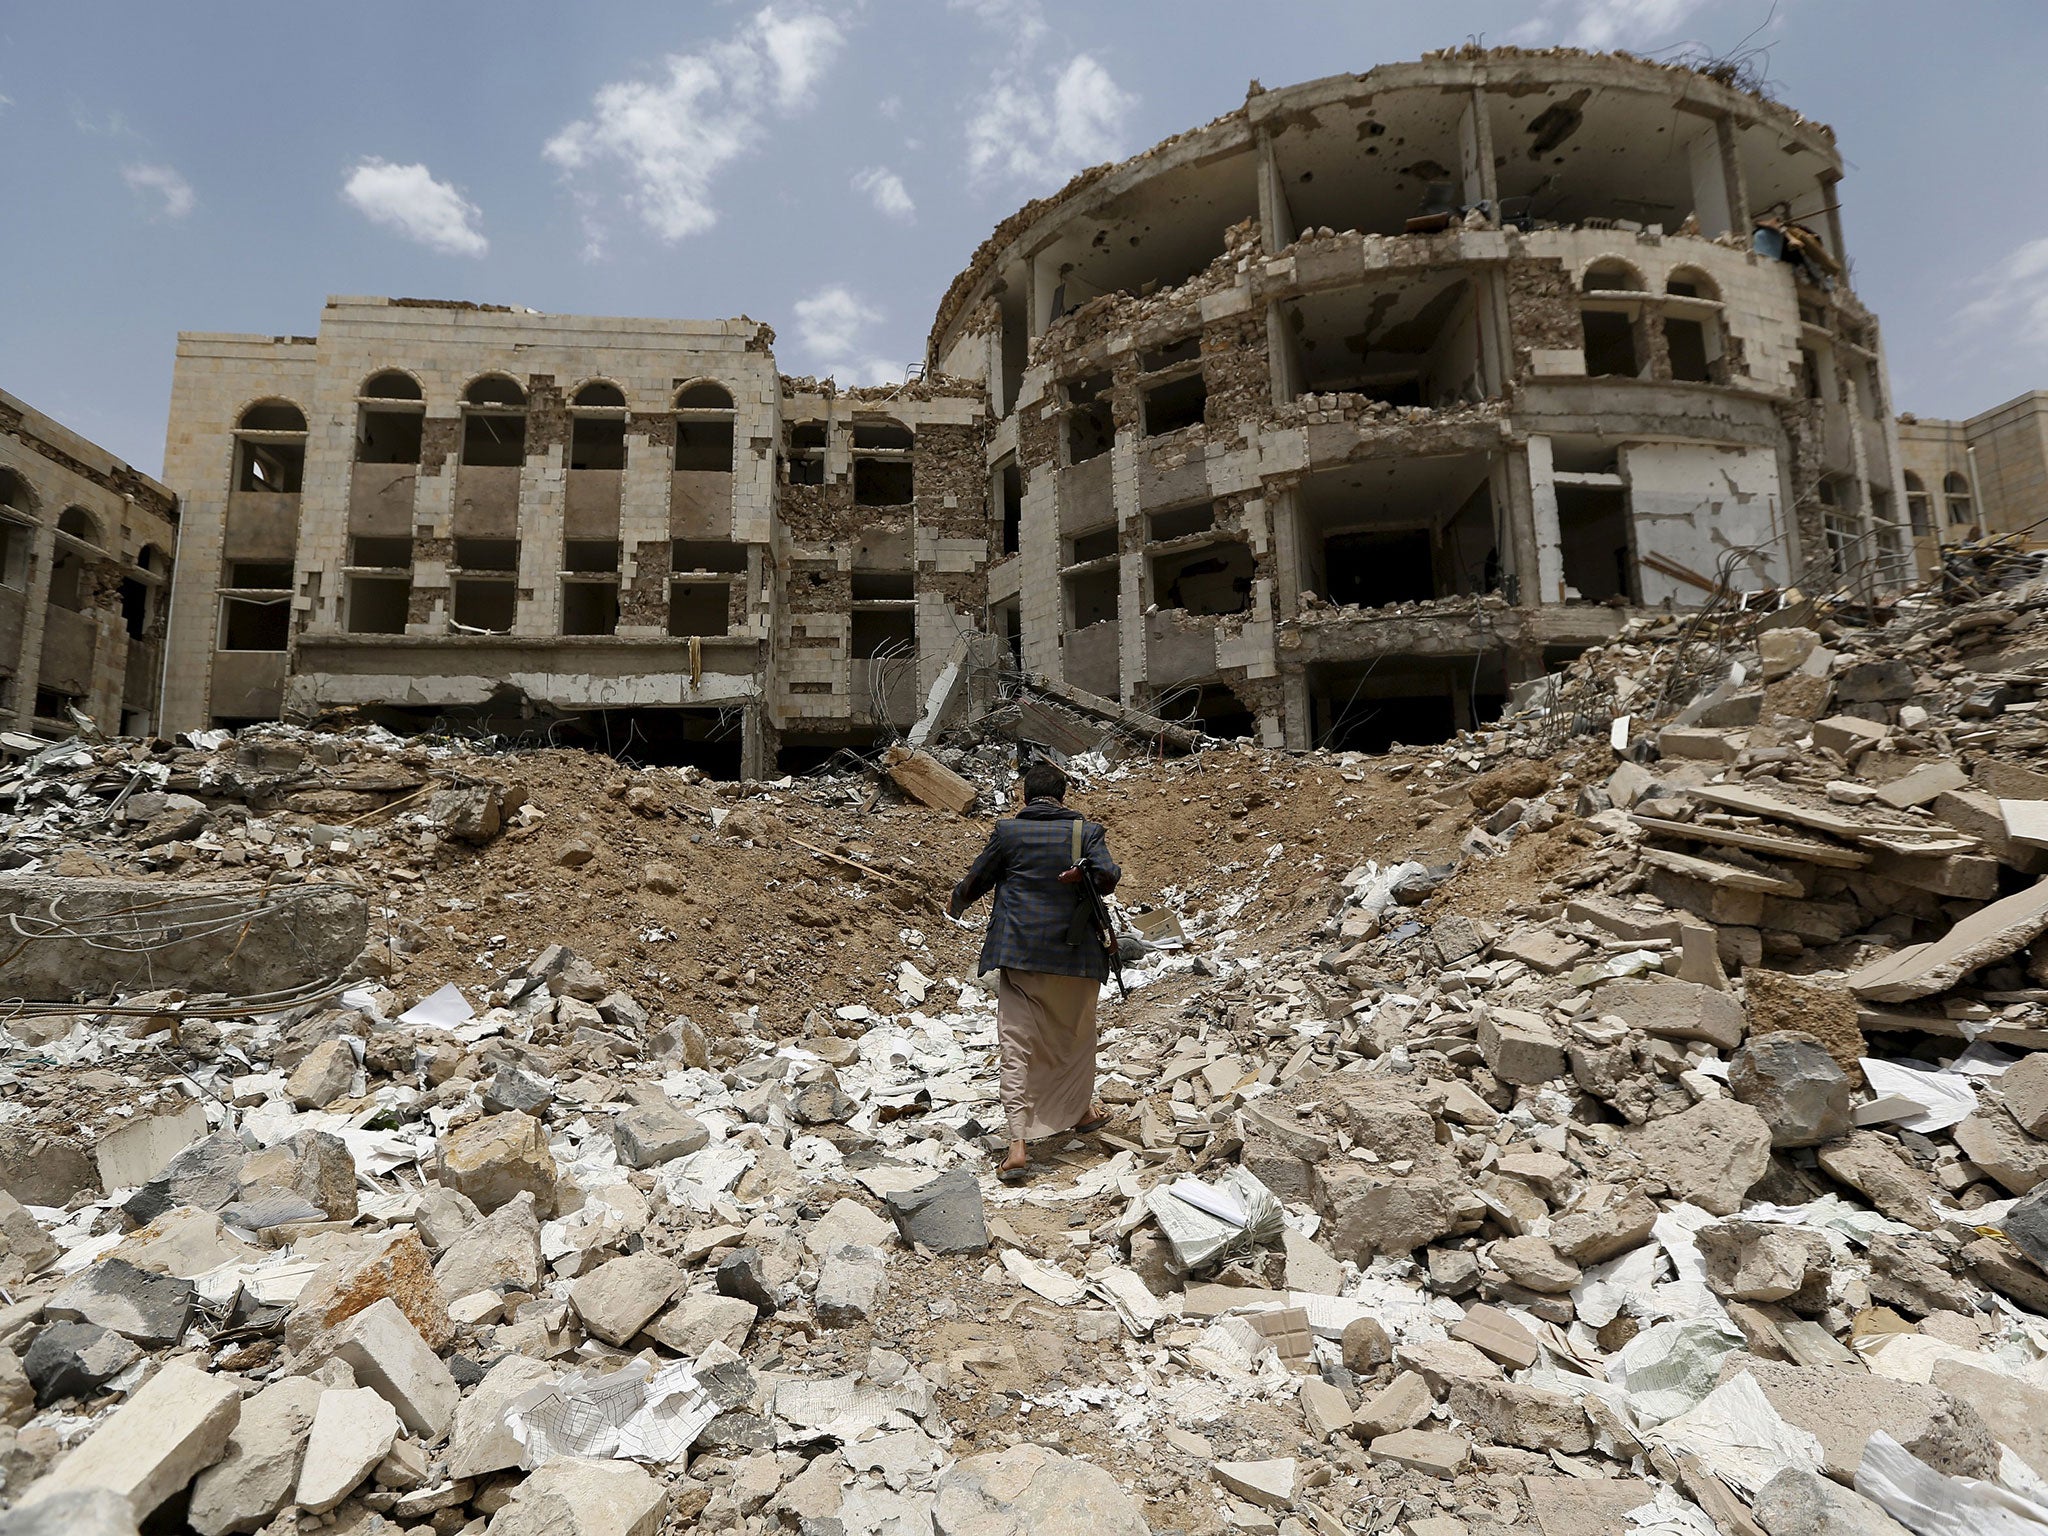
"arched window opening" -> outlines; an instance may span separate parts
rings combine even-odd
[[[624,469],[626,461],[626,404],[624,394],[616,384],[595,380],[580,387],[573,396],[569,466],[572,471],[592,470],[617,472]]]
[[[1582,291],[1590,293],[1616,291],[1641,292],[1645,286],[1639,274],[1626,264],[1618,261],[1595,262],[1583,274],[1581,282]]]
[[[79,548],[59,542],[54,549],[48,590],[48,602],[52,607],[74,612],[84,612],[86,605],[85,577],[87,556]]]
[[[501,375],[487,375],[473,381],[464,391],[462,465],[481,467],[520,467],[525,459],[526,401],[525,391],[514,381]]]
[[[1944,476],[1943,489],[1949,524],[1962,525],[1971,523],[1974,519],[1973,497],[1966,477],[1959,473],[1951,472]]]
[[[675,403],[676,410],[722,410],[729,411],[734,409],[734,399],[724,387],[712,382],[701,382],[685,386],[678,393]]]
[[[1666,349],[1673,380],[1688,382],[1725,382],[1724,355],[1718,289],[1709,276],[1693,268],[1678,268],[1666,280],[1667,303],[1662,317]]]
[[[82,508],[74,506],[64,510],[59,516],[58,531],[97,547],[101,544],[101,534],[98,522],[93,516]]]
[[[361,390],[361,397],[371,399],[409,401],[423,401],[423,393],[420,385],[411,375],[399,370],[387,370],[374,375],[366,381]]]
[[[852,429],[852,445],[854,450],[911,451],[914,447],[914,434],[895,420],[881,419],[877,420],[855,420]]]
[[[735,413],[732,395],[721,386],[707,381],[683,387],[676,396],[676,442],[674,468],[678,471],[733,473],[735,451]]]
[[[301,490],[307,429],[304,413],[291,402],[274,400],[255,403],[243,412],[237,427],[234,490],[247,493],[296,494]]]
[[[34,542],[35,526],[28,489],[20,477],[12,472],[0,468],[0,586],[18,590],[26,590]]]

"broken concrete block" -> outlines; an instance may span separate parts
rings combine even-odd
[[[141,1351],[128,1339],[96,1324],[81,1322],[48,1323],[36,1332],[23,1358],[24,1372],[35,1390],[37,1406],[47,1406],[64,1398],[90,1396],[141,1357]]]
[[[557,1169],[540,1122],[527,1114],[507,1113],[487,1117],[451,1131],[440,1140],[436,1166],[439,1183],[470,1198],[485,1215],[496,1210],[522,1191],[532,1194],[538,1212],[543,1215],[553,1212]]]
[[[1523,931],[1497,941],[1494,947],[1495,958],[1518,961],[1545,975],[1554,974],[1575,964],[1590,953],[1590,947],[1582,940],[1546,927]]]
[[[842,1244],[827,1254],[821,1267],[814,1300],[814,1310],[820,1324],[829,1327],[849,1327],[873,1318],[888,1293],[887,1255],[879,1248],[858,1244]]]
[[[1950,988],[1971,971],[2017,952],[2048,930],[2048,880],[2041,880],[2019,893],[1994,902],[1960,920],[1941,938],[1886,955],[1850,974],[1846,982],[1857,995],[1871,1000],[1893,1002],[1935,995]]]
[[[1869,660],[1853,664],[1835,673],[1836,699],[1842,703],[1885,703],[1909,700],[1920,690],[1913,664],[1901,658]]]
[[[1934,1361],[1930,1385],[1971,1406],[1985,1423],[1994,1439],[2013,1450],[2039,1475],[2048,1476],[2048,1391],[2007,1373],[1951,1356]]]
[[[1867,873],[1914,889],[1953,899],[1992,901],[1999,895],[2000,864],[1994,857],[1959,853],[1940,855],[1906,854],[1882,849],[1873,851]]]
[[[555,1365],[513,1353],[500,1359],[458,1405],[449,1434],[447,1461],[449,1476],[459,1479],[474,1478],[520,1466],[524,1449],[505,1422],[505,1411],[514,1400],[529,1391],[553,1383],[561,1375]]]
[[[682,1355],[695,1359],[717,1341],[736,1351],[742,1348],[759,1315],[752,1302],[721,1295],[695,1293],[682,1298],[645,1327],[647,1332],[665,1346]]]
[[[193,1486],[186,1521],[202,1536],[226,1536],[230,1533],[254,1531],[268,1523],[293,1496],[304,1448],[324,1386],[308,1376],[287,1376],[265,1388],[246,1401],[221,1459],[199,1475]]]
[[[1454,1384],[1449,1395],[1449,1407],[1454,1421],[1478,1430],[1495,1443],[1539,1451],[1579,1454],[1591,1449],[1594,1439],[1585,1413],[1577,1399],[1560,1392],[1502,1381],[1473,1381]]]
[[[234,942],[220,942],[210,925],[198,924],[204,935],[180,939],[139,954],[93,939],[51,933],[16,949],[0,966],[0,997],[62,1002],[78,997],[111,997],[150,988],[178,988],[190,994],[219,993],[231,997],[275,996],[307,990],[347,971],[365,950],[369,910],[362,894],[340,883],[309,883],[280,889],[247,882],[193,882],[127,878],[8,874],[0,877],[0,932],[12,917],[46,916],[54,899],[81,932],[101,923],[118,926],[126,913],[182,898],[212,905],[245,904],[253,915],[235,929]]]
[[[1627,1536],[1633,1527],[1625,1518],[1628,1512],[1652,1501],[1656,1494],[1651,1484],[1639,1478],[1587,1479],[1577,1477],[1528,1475],[1522,1481],[1538,1536]]]
[[[1660,756],[1676,759],[1688,759],[1715,762],[1733,762],[1740,754],[1744,733],[1720,729],[1672,726],[1658,732],[1657,745]]]
[[[649,1251],[610,1260],[575,1281],[569,1296],[586,1331],[605,1342],[622,1347],[665,1307],[684,1280],[681,1271],[673,1262]]]
[[[1299,1490],[1300,1475],[1298,1463],[1294,1457],[1254,1461],[1218,1461],[1212,1464],[1212,1475],[1224,1488],[1256,1505],[1272,1509],[1291,1508]]]
[[[1430,1417],[1434,1407],[1434,1399],[1429,1385],[1422,1375],[1413,1371],[1402,1371],[1386,1386],[1365,1399],[1352,1417],[1350,1427],[1352,1434],[1367,1440],[1417,1426]]]
[[[443,1349],[452,1337],[446,1302],[423,1245],[410,1231],[372,1236],[324,1263],[302,1290],[285,1325],[285,1344],[303,1358],[325,1358],[324,1346],[332,1331],[382,1298],[390,1298],[432,1349]]]
[[[1997,1085],[2008,1112],[2021,1129],[2033,1136],[2048,1136],[2048,1052],[2035,1052],[2027,1055],[2001,1075]]]
[[[341,1138],[329,1132],[308,1129],[244,1159],[240,1174],[242,1199],[266,1189],[301,1195],[333,1221],[352,1221],[358,1214],[357,1177],[355,1162]]]
[[[1568,1066],[1563,1043],[1538,1016],[1508,1009],[1492,1009],[1478,1021],[1477,1043],[1490,1071],[1503,1082],[1525,1086],[1535,1086],[1564,1077]]]
[[[1580,1267],[1561,1256],[1547,1239],[1534,1236],[1520,1236],[1498,1240],[1488,1251],[1488,1256],[1512,1284],[1540,1294],[1566,1294],[1582,1279]]]
[[[437,1440],[447,1427],[461,1394],[450,1372],[393,1300],[386,1296],[354,1315],[328,1336],[329,1352],[349,1365],[359,1385],[377,1390],[398,1412],[408,1430],[430,1441]]]
[[[927,1184],[885,1196],[885,1201],[904,1242],[942,1254],[986,1251],[989,1243],[979,1184],[971,1170],[956,1168]]]
[[[1793,673],[1806,661],[1819,644],[1819,636],[1812,630],[1797,626],[1765,631],[1758,636],[1761,678],[1769,682]]]
[[[123,1211],[138,1224],[150,1222],[174,1207],[184,1205],[216,1211],[234,1199],[240,1188],[240,1170],[248,1150],[231,1131],[223,1131],[207,1136],[178,1153],[124,1203]]]
[[[127,1500],[114,1492],[96,1488],[57,1494],[39,1503],[23,1503],[0,1515],[0,1536],[137,1536],[137,1521]]]
[[[1966,1403],[1932,1387],[1891,1380],[1867,1373],[1766,1361],[1739,1352],[1723,1359],[1718,1380],[1723,1383],[1742,1371],[1752,1375],[1770,1403],[1786,1421],[1815,1435],[1822,1444],[1824,1472],[1839,1483],[1853,1483],[1866,1439],[1882,1427],[1920,1460],[1951,1476],[1994,1478],[1998,1460],[1996,1445],[1979,1414]]]
[[[632,1462],[564,1457],[539,1468],[513,1490],[510,1502],[491,1519],[488,1536],[652,1536],[661,1526],[668,1495],[661,1482]]]
[[[118,1258],[108,1258],[80,1272],[45,1303],[45,1316],[54,1320],[95,1323],[148,1348],[179,1342],[190,1324],[196,1290],[191,1281],[145,1271]]]
[[[458,1231],[439,1252],[432,1273],[444,1296],[462,1296],[481,1290],[504,1287],[532,1292],[539,1286],[542,1270],[540,1225],[532,1195],[522,1192],[490,1215]],[[441,1193],[460,1199],[450,1191]]]
[[[1069,1457],[1037,1444],[1024,1444],[1000,1452],[980,1454],[958,1462],[938,1478],[931,1513],[934,1536],[1044,1536],[1051,1532],[1085,1533],[1089,1536],[1150,1536],[1150,1529],[1138,1500],[1109,1472],[1085,1460]]]
[[[137,1189],[156,1176],[172,1158],[208,1134],[204,1107],[197,1101],[183,1100],[173,1110],[136,1116],[105,1132],[92,1147],[98,1169],[100,1185],[104,1190]],[[60,1199],[32,1203],[63,1205],[74,1191],[66,1191]]]
[[[1850,1080],[1818,1037],[1802,1032],[1783,1031],[1751,1038],[1734,1051],[1727,1080],[1734,1099],[1759,1111],[1769,1128],[1773,1148],[1817,1146],[1851,1131]]]
[[[1478,1305],[1469,1309],[1463,1319],[1449,1329],[1450,1340],[1470,1344],[1488,1356],[1511,1369],[1525,1369],[1534,1363],[1538,1355],[1538,1342],[1528,1329],[1506,1312],[1488,1305]]]
[[[1877,1504],[1803,1466],[1788,1466],[1761,1487],[1750,1510],[1768,1536],[1911,1536],[1905,1527],[1892,1520]]]
[[[287,1084],[287,1092],[294,1104],[301,1109],[319,1109],[351,1093],[357,1069],[356,1057],[346,1040],[331,1039],[316,1046],[292,1072]]]
[[[1593,1003],[1602,1014],[1614,1014],[1653,1037],[1683,1041],[1703,1041],[1727,1052],[1739,1044],[1746,1033],[1742,1008],[1731,995],[1708,986],[1672,978],[1612,981],[1596,990]]]
[[[223,1456],[242,1409],[239,1385],[233,1378],[215,1376],[179,1361],[169,1361],[42,1480],[31,1485],[21,1496],[22,1505],[38,1505],[60,1494],[100,1488],[123,1496],[140,1521]]]
[[[1868,1252],[1871,1270],[1869,1284],[1872,1298],[1917,1318],[1943,1313],[1972,1314],[1988,1305],[1984,1289],[1958,1262],[1955,1241],[1944,1234],[1882,1233],[1873,1235]]]
[[[1928,804],[1944,793],[1966,789],[1970,781],[1964,769],[1952,759],[1939,759],[1877,788],[1876,799],[1898,810]]]
[[[1748,1105],[1718,1099],[1706,1100],[1681,1113],[1653,1121],[1628,1133],[1624,1139],[1651,1174],[1662,1179],[1675,1195],[1717,1215],[1729,1215],[1738,1210],[1746,1193],[1768,1171],[1772,1132],[1760,1113]]]
[[[1936,1189],[1931,1179],[1907,1159],[1888,1139],[1872,1131],[1858,1131],[1823,1146],[1817,1155],[1822,1170],[1862,1194],[1883,1214],[1921,1230],[1931,1229],[1937,1221],[1933,1198]]]
[[[1697,1237],[1709,1288],[1725,1299],[1750,1302],[1777,1302],[1796,1297],[1815,1278],[1823,1279],[1835,1263],[1826,1238],[1819,1232],[1767,1223],[1728,1222],[1701,1229]]]
[[[1282,1231],[1282,1243],[1285,1266],[1285,1283],[1288,1290],[1334,1296],[1341,1293],[1345,1281],[1342,1264],[1322,1246],[1289,1228]]]
[[[702,1149],[709,1143],[709,1132],[699,1120],[667,1104],[632,1108],[612,1121],[612,1137],[620,1162],[634,1169],[648,1168]]]
[[[400,1419],[394,1407],[377,1391],[367,1387],[347,1390],[326,1390],[319,1399],[304,1450],[295,1501],[303,1510],[317,1514],[335,1508],[355,1490],[388,1454],[400,1431]]]
[[[1378,1437],[1369,1443],[1372,1457],[1424,1474],[1447,1479],[1456,1475],[1470,1459],[1471,1449],[1469,1442],[1457,1435],[1410,1429]]]
[[[1625,1253],[1647,1241],[1659,1213],[1654,1203],[1644,1194],[1603,1184],[1590,1187],[1567,1213],[1553,1219],[1549,1239],[1561,1254],[1580,1265],[1597,1264]]]
[[[1362,1265],[1378,1254],[1403,1254],[1442,1237],[1458,1225],[1456,1188],[1432,1166],[1428,1173],[1407,1177],[1389,1175],[1348,1159],[1323,1165],[1318,1171],[1318,1205],[1330,1222],[1328,1239],[1335,1255]]]
[[[2023,1131],[2008,1113],[1993,1107],[1976,1112],[1954,1127],[1952,1134],[1959,1152],[2009,1194],[2024,1195],[2048,1178],[2048,1141],[2039,1140]]]
[[[1352,1411],[1342,1391],[1318,1378],[1310,1377],[1303,1380],[1300,1391],[1300,1400],[1307,1429],[1314,1439],[1325,1442],[1349,1426],[1352,1418]]]
[[[1856,717],[1839,715],[1815,723],[1812,732],[1814,744],[1852,761],[1859,752],[1874,747],[1892,734],[1892,727]]]

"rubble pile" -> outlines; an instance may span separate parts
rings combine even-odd
[[[1075,759],[1078,796],[1125,862],[1127,1001],[1105,993],[1099,1086],[1111,1127],[1038,1145],[1029,1183],[1002,1186],[993,995],[971,975],[975,935],[936,908],[984,827],[857,777],[745,786],[526,755],[271,730],[177,746],[120,742],[43,745],[0,776],[15,906],[4,989],[35,950],[69,945],[142,970],[13,1010],[1,1062],[0,1530],[571,1533],[1250,1532],[1276,1536],[2048,1530],[2048,774],[2033,690],[2048,679],[2048,598],[2024,587],[1861,624],[1789,608],[1712,634],[1679,620],[1638,625],[1495,728],[1379,759],[1218,748],[1173,761]],[[559,884],[508,903],[508,877],[660,863],[679,890],[740,869],[716,897],[762,947],[808,930],[831,938],[741,993],[584,921]],[[310,932],[245,994],[201,963],[262,921]],[[998,801],[1005,768],[985,729],[935,757]],[[494,883],[497,898],[460,944],[433,936],[435,906]],[[607,888],[612,928],[637,928],[645,880]],[[47,887],[129,881],[125,905]],[[292,890],[336,904],[302,925]]]

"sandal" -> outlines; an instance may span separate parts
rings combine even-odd
[[[1020,1185],[1026,1182],[1029,1176],[1028,1164],[1023,1166],[998,1168],[997,1176],[1000,1183],[1010,1186]]]
[[[1109,1124],[1113,1117],[1106,1112],[1079,1123],[1073,1127],[1073,1134],[1089,1134],[1101,1130]]]

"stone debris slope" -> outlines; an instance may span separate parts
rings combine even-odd
[[[2048,1528],[2048,775],[2033,691],[2048,674],[2048,596],[2025,586],[1971,603],[1639,623],[1482,731],[1375,760],[1216,748],[1171,761],[1075,759],[1080,802],[1106,821],[1126,867],[1128,1001],[1104,998],[1103,1133],[1040,1143],[1028,1185],[999,1186],[993,998],[939,901],[986,828],[856,775],[745,787],[585,758],[269,728],[184,742],[27,744],[0,776],[5,1056],[0,1058],[0,1531],[783,1533],[808,1536],[1100,1531],[1688,1536]],[[992,807],[1007,792],[1006,753],[970,731],[935,752]]]

